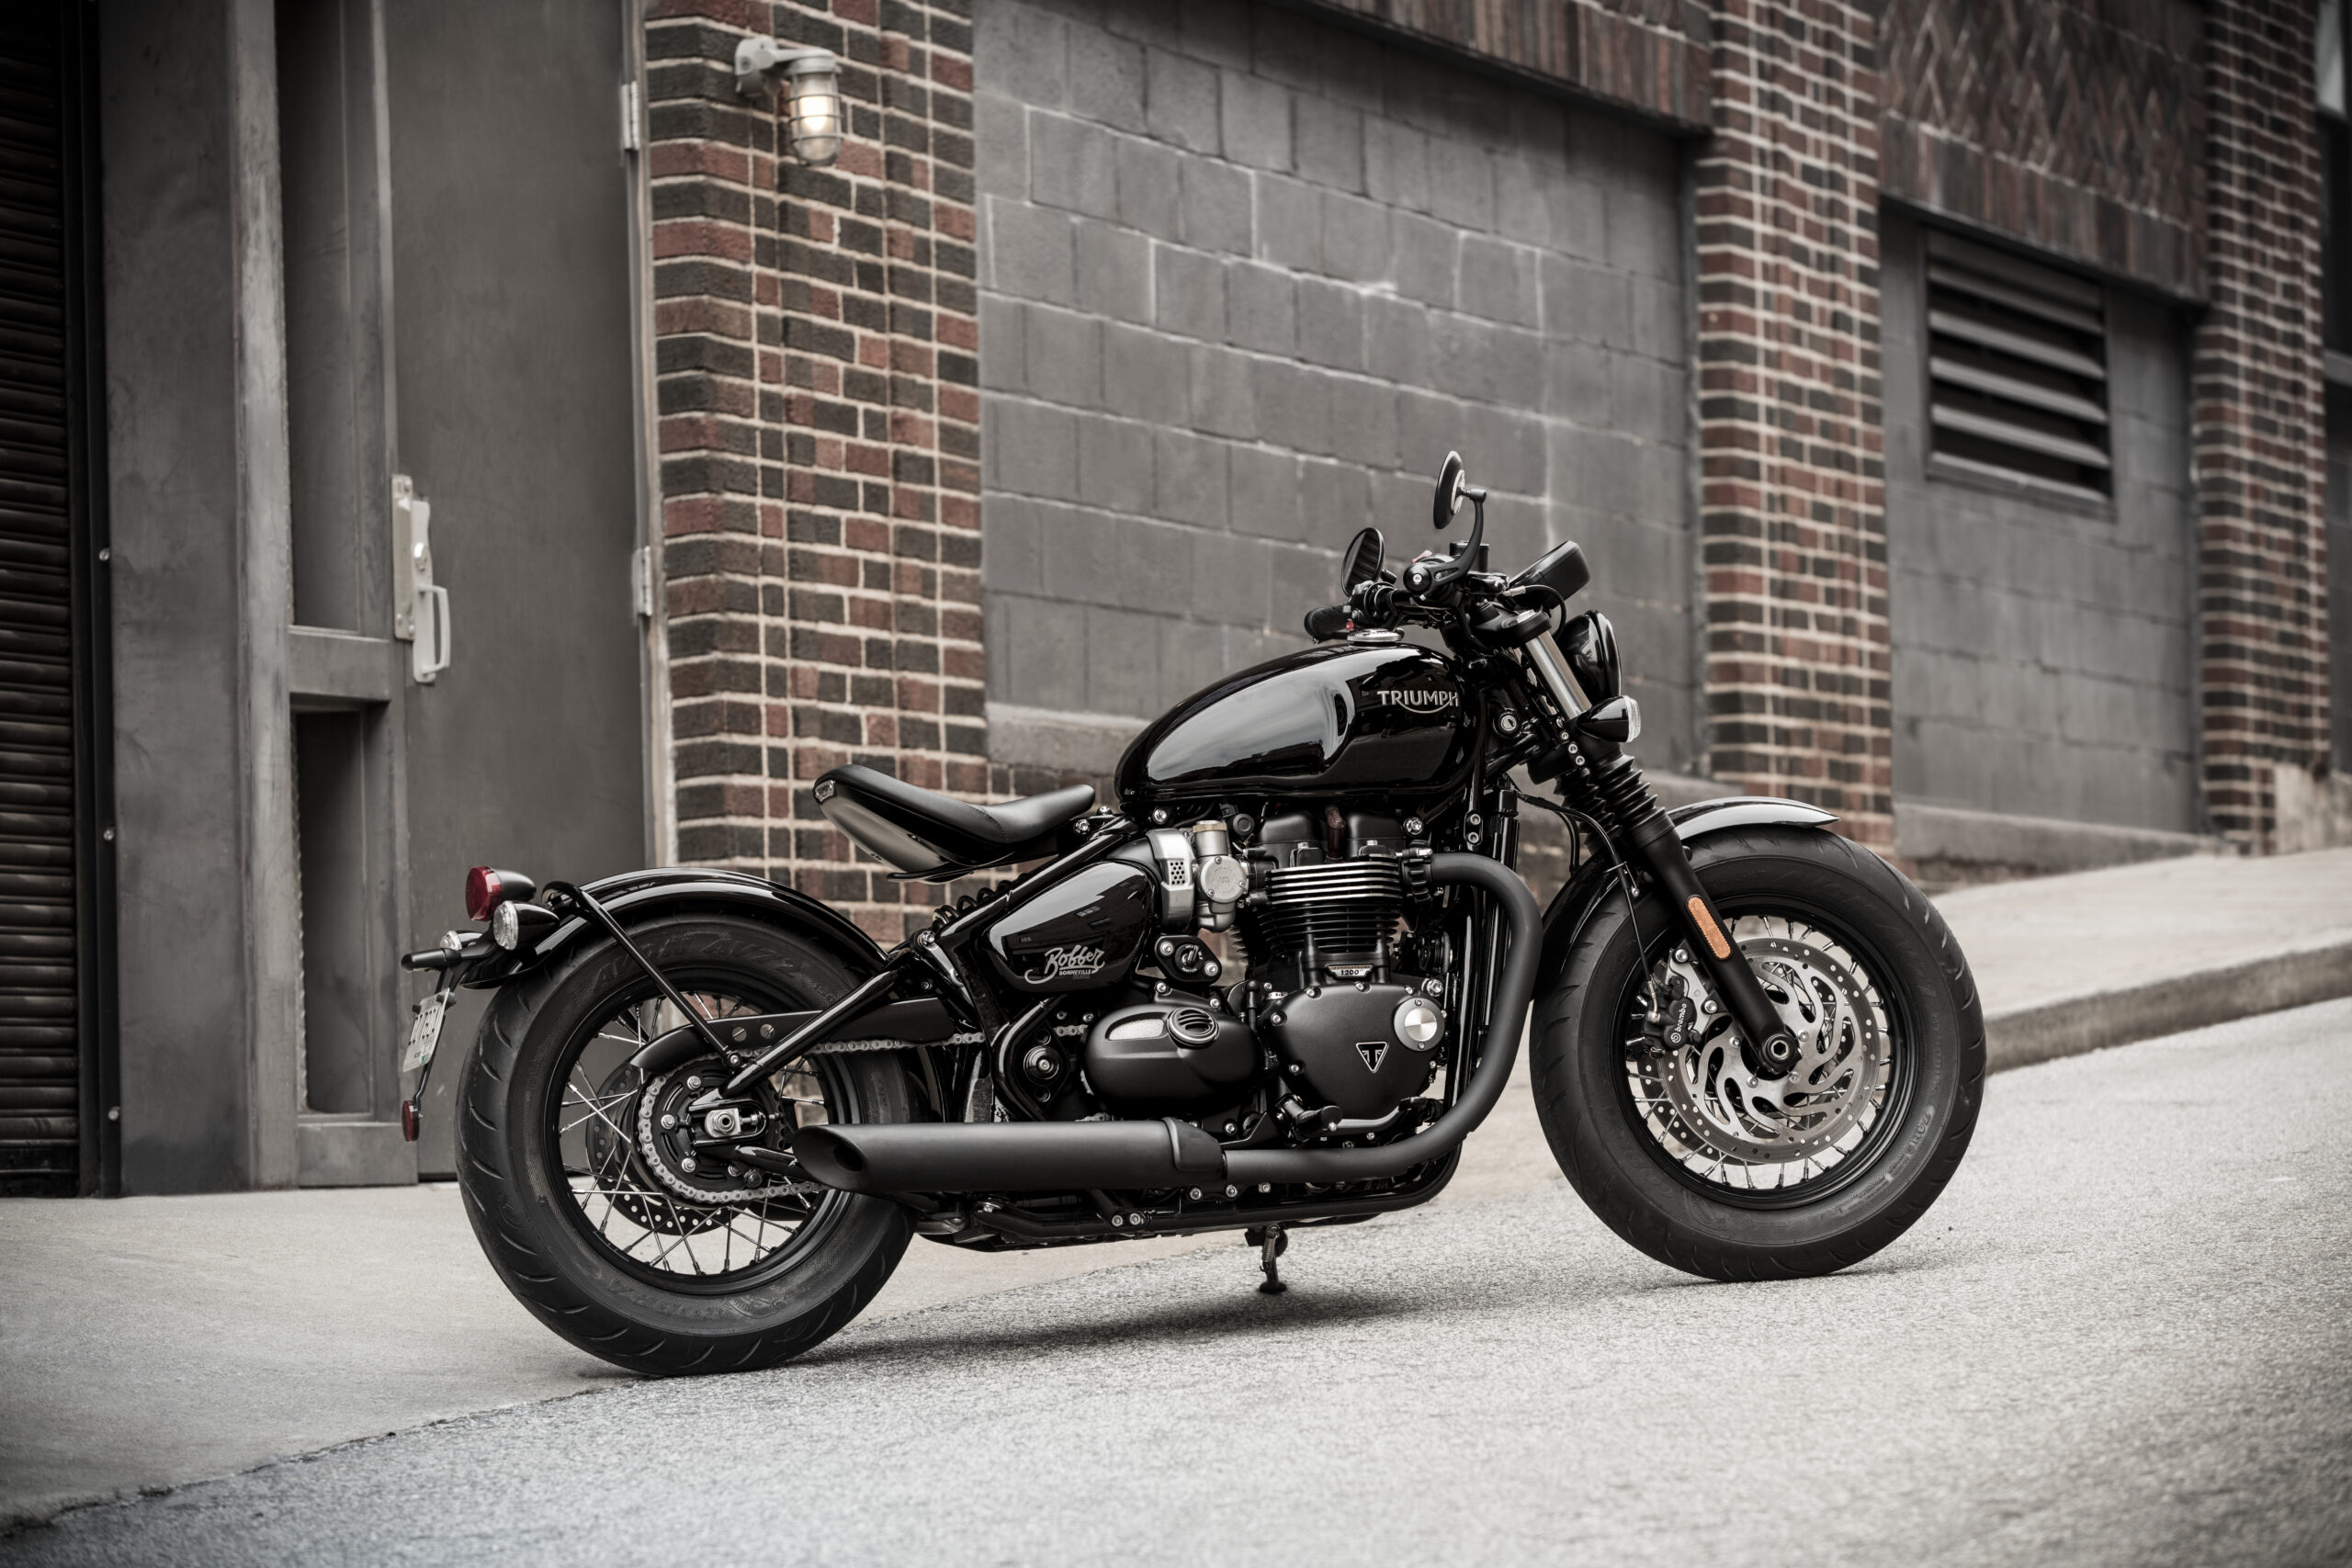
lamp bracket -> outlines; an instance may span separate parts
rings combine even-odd
[[[798,61],[822,58],[830,62],[834,58],[829,50],[811,47],[786,47],[771,37],[757,35],[745,38],[740,42],[734,58],[738,94],[748,98],[762,95],[768,73]]]

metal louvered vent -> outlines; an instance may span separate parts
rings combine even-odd
[[[36,5],[0,23],[0,1184],[18,1191],[28,1178],[72,1179],[78,1160],[74,734],[69,533],[65,215],[62,158],[60,39],[53,10]]]
[[[2104,300],[2098,285],[1932,231],[1928,234],[1930,415],[1933,456],[1953,467],[2105,496],[2110,477]]]

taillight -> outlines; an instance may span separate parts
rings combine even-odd
[[[499,874],[491,867],[476,866],[468,871],[465,886],[465,906],[469,919],[479,921],[487,920],[503,896]]]
[[[537,891],[534,879],[521,874],[477,865],[468,872],[465,886],[465,905],[469,919],[487,921],[501,904],[515,900],[527,900]]]

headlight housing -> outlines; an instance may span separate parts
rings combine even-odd
[[[1623,676],[1617,642],[1611,621],[1598,611],[1587,611],[1568,619],[1555,634],[1555,641],[1570,672],[1588,702],[1597,705],[1623,695]]]

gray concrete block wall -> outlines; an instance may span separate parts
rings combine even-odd
[[[984,522],[989,694],[994,701],[1080,713],[1150,716],[1221,674],[1304,644],[1299,617],[1336,596],[1339,548],[1367,522],[1384,529],[1394,559],[1429,547],[1429,487],[1450,446],[1493,491],[1488,527],[1497,565],[1522,563],[1559,538],[1579,539],[1595,565],[1597,604],[1617,622],[1646,715],[1646,761],[1688,769],[1698,753],[1690,610],[1693,573],[1685,464],[1682,258],[1677,151],[1657,133],[1271,6],[978,0],[975,48],[981,235]]]
[[[1883,318],[1895,788],[1899,801],[2169,831],[2198,830],[2191,610],[2194,500],[2189,486],[2187,331],[2171,310],[2111,289],[2108,296],[2109,396],[2115,490],[2109,504],[2074,502],[1933,473],[1928,458],[1921,230],[1892,216],[1883,232]]]

